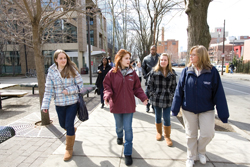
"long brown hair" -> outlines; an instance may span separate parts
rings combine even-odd
[[[190,50],[190,55],[194,49],[195,51],[196,49],[196,54],[198,57],[198,61],[197,66],[199,69],[204,68],[202,69],[207,69],[207,70],[212,68],[212,67],[208,53],[207,49],[202,45],[195,45],[197,46],[193,46]],[[187,65],[188,67],[192,66],[192,63],[189,59],[189,64]]]
[[[129,54],[131,58],[131,53],[127,51],[124,49],[120,49],[116,55],[115,58],[115,66],[113,72],[116,73],[119,67],[120,69],[121,67],[121,61],[123,57],[127,54]],[[129,64],[129,68],[132,68],[131,64],[130,66]]]
[[[166,56],[168,59],[168,64],[166,68],[166,73],[170,72],[173,73],[172,68],[170,55],[166,53],[162,53],[161,56]],[[163,68],[160,66],[160,56],[158,60],[158,61],[155,67],[154,66],[154,71],[156,71],[156,72],[160,71],[164,74]]]
[[[54,61],[58,68],[58,63],[56,62],[56,58],[57,59],[59,54],[62,53],[64,53],[65,54],[67,59],[67,63],[64,68],[61,72],[62,79],[63,78],[68,78],[73,77],[73,78],[77,75],[75,70],[77,70],[79,73],[79,71],[75,63],[71,61],[69,57],[65,51],[60,49],[59,49],[55,51],[54,56]]]

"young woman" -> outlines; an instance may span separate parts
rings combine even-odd
[[[164,137],[168,146],[173,146],[172,142],[170,138],[171,129],[170,116],[170,111],[175,90],[177,84],[176,83],[176,75],[174,70],[172,69],[170,56],[166,53],[162,53],[160,57],[159,58],[158,62],[152,71],[149,76],[147,90],[148,88],[150,98],[150,102],[152,103],[155,113],[156,130],[157,130],[156,140],[160,141],[162,138],[162,116],[163,114],[164,133]]]
[[[132,122],[133,114],[135,111],[135,100],[134,95],[137,97],[146,105],[148,99],[141,87],[139,79],[137,75],[130,64],[131,53],[121,48],[115,57],[115,67],[110,70],[106,76],[103,82],[104,90],[104,99],[106,105],[110,104],[110,112],[114,114],[114,117],[116,125],[117,140],[117,144],[122,145],[123,143],[123,129],[125,132],[125,142],[124,146],[125,164],[130,165],[133,163],[131,155],[132,155],[132,139],[133,141]]]
[[[221,81],[220,76],[216,68],[211,65],[209,56],[206,48],[202,45],[198,45],[192,47],[190,51],[190,61],[186,68],[184,68],[180,77],[175,93],[173,103],[171,108],[173,115],[177,116],[181,106],[182,108],[182,114],[184,122],[187,141],[187,156],[186,167],[193,167],[195,160],[199,159],[202,164],[206,164],[206,147],[214,137],[215,129],[214,131],[215,123],[215,115],[214,106],[216,105],[217,112],[219,117],[223,123],[227,123],[229,117],[229,113],[226,98]],[[200,129],[200,134],[198,138],[198,129]]]
[[[100,90],[101,104],[102,102],[101,108],[104,108],[103,92],[104,90],[103,85],[103,81],[105,77],[108,72],[112,67],[110,66],[108,62],[108,58],[104,57],[101,62],[101,63],[98,67],[97,74],[98,72],[98,76],[95,84],[98,88]]]
[[[66,140],[66,151],[64,156],[64,160],[66,161],[71,159],[73,152],[73,148],[75,140],[75,132],[76,128],[74,128],[74,122],[77,111],[77,101],[79,97],[78,94],[78,86],[80,90],[83,88],[83,82],[75,63],[72,62],[67,54],[62,50],[56,50],[54,54],[54,63],[48,70],[48,74],[46,80],[45,91],[43,100],[41,108],[43,112],[47,113],[48,111],[52,95],[54,95],[54,100],[59,121],[61,127],[67,131]]]

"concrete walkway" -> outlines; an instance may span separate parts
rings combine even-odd
[[[62,167],[66,166],[75,167],[124,167],[123,146],[116,144],[115,122],[113,116],[109,111],[108,107],[100,109],[99,97],[92,94],[93,100],[88,103],[91,108],[89,120],[82,123],[76,120],[77,129],[73,157],[70,161],[64,163],[63,159],[65,148],[65,133],[58,125],[58,121],[52,103],[50,111],[53,123],[46,127],[40,127],[34,126],[34,123],[40,119],[40,113],[32,113],[21,119],[17,120],[10,124],[19,125],[22,129],[18,135],[0,144],[0,167],[36,167],[40,166],[45,167]],[[133,131],[134,135],[133,146],[133,152],[132,156],[134,162],[132,166],[141,167],[185,167],[186,155],[186,141],[184,129],[182,125],[176,117],[171,117],[172,131],[171,137],[173,141],[173,147],[168,147],[164,140],[160,141],[155,140],[156,131],[154,121],[154,113],[145,113],[145,106],[138,104],[133,119]],[[214,138],[207,148],[207,165],[202,165],[197,160],[195,167],[250,167],[250,141],[239,134],[234,132],[217,132],[217,130]],[[230,78],[231,76],[238,77],[235,74],[228,74]],[[239,74],[238,78],[243,78],[243,74]],[[246,80],[250,76],[244,76]],[[33,105],[38,106],[38,104]]]
[[[65,148],[65,136],[55,137],[36,136],[36,137],[20,135],[12,138],[0,144],[0,167],[20,166],[63,167],[69,166],[73,167],[77,166],[86,167],[124,167],[123,146],[116,144],[115,122],[113,117],[108,108],[101,109],[99,104],[91,112],[89,120],[82,123],[76,121],[77,130],[73,156],[72,160],[64,163],[63,159]],[[176,117],[171,117],[172,129],[171,137],[173,141],[173,147],[168,147],[164,140],[160,141],[155,140],[156,132],[154,122],[154,114],[145,112],[145,106],[138,104],[133,119],[133,131],[134,135],[133,146],[133,152],[132,156],[134,160],[133,166],[142,167],[154,167],[152,166],[163,167],[173,166],[180,167],[185,166],[186,154],[186,141],[183,127]],[[239,166],[243,167],[250,166],[250,142],[238,134],[233,132],[216,132],[215,137],[207,148],[207,165],[202,165],[197,161],[194,166],[219,167],[230,167]],[[54,130],[63,131],[60,127],[56,126]],[[52,128],[45,128],[52,132]]]

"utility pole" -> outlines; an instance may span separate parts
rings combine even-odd
[[[223,75],[223,71],[224,59],[225,55],[224,54],[224,48],[225,44],[224,46],[225,32],[225,21],[224,19],[224,23],[223,34],[223,48],[222,61],[222,68],[221,75]]]

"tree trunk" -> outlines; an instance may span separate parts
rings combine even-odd
[[[192,46],[198,45],[202,45],[208,49],[210,41],[211,41],[211,36],[209,31],[209,27],[207,23],[207,14],[209,3],[212,1],[210,0],[204,0],[200,1],[194,0],[184,0],[186,7],[186,11],[185,11],[188,16],[188,26],[187,30],[188,40],[188,48],[187,50],[188,54]],[[186,63],[188,63],[189,59],[189,54],[187,56]]]
[[[39,30],[38,25],[32,25],[33,37],[33,45],[34,49],[35,61],[37,76],[38,83],[39,95],[40,107],[41,107],[44,94],[45,90],[45,73],[44,62],[44,58],[42,54],[42,49],[41,42],[39,34]],[[40,111],[41,113],[41,117],[42,125],[46,125],[50,124],[49,110],[47,113]]]

